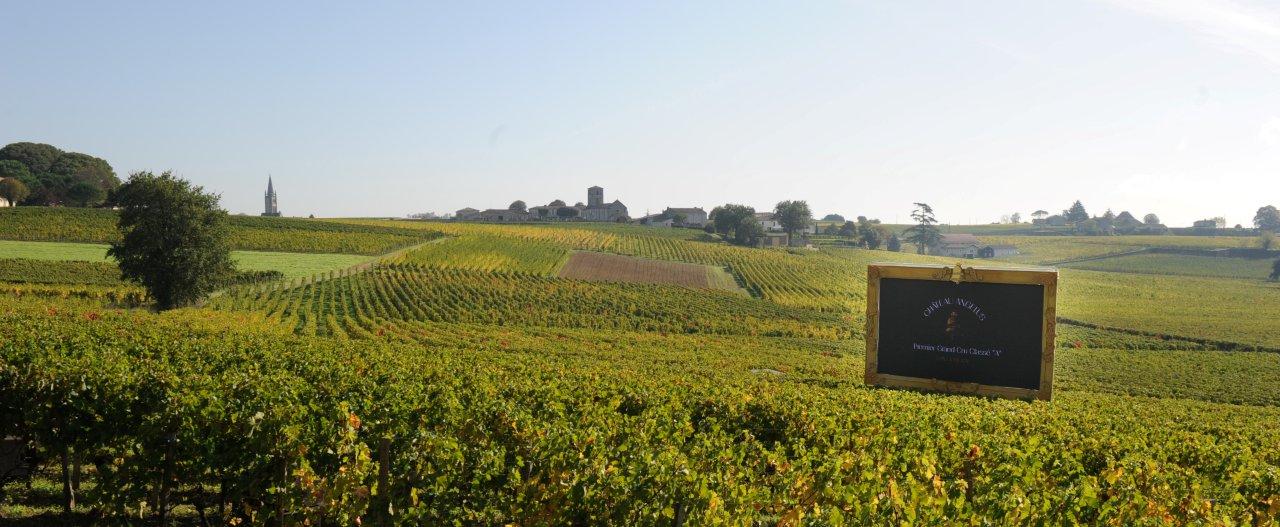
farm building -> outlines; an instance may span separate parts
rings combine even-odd
[[[662,215],[671,218],[678,214],[684,215],[684,225],[699,227],[704,226],[708,220],[708,214],[703,208],[682,208],[668,207],[663,211]]]
[[[652,215],[643,216],[635,221],[640,224],[651,227],[656,227],[669,228],[674,226],[674,220],[664,214],[650,214]]]
[[[760,248],[779,247],[806,247],[810,245],[810,241],[808,237],[804,235],[792,236],[784,232],[766,232],[756,241],[756,246]]]
[[[932,255],[969,258],[975,258],[979,256],[979,251],[983,246],[976,236],[969,234],[943,234],[936,245],[930,247],[928,252]]]
[[[979,250],[978,257],[981,258],[1000,258],[1018,255],[1019,253],[1018,249],[1013,245],[1001,244],[996,245],[988,245],[984,246]]]
[[[476,211],[473,209],[463,209],[458,211],[456,219],[467,221],[498,222],[511,222],[526,221],[533,219],[532,215],[526,212],[513,211],[508,209],[488,209],[481,211]],[[463,212],[470,210],[467,214]]]
[[[789,234],[782,232],[765,232],[763,236],[761,236],[757,242],[757,246],[761,248],[774,247],[787,247],[789,244]]]

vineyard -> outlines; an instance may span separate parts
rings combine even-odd
[[[1274,305],[1280,286],[1257,280],[1063,270],[1058,314],[1087,325],[1060,324],[1053,402],[1022,402],[871,388],[862,384],[865,265],[875,261],[954,262],[925,256],[853,249],[765,250],[729,246],[698,231],[606,225],[505,225],[373,220],[289,220],[359,237],[393,228],[416,245],[367,265],[300,270],[279,281],[231,286],[202,307],[157,314],[125,307],[146,301],[133,286],[73,282],[80,263],[49,266],[0,259],[0,275],[13,278],[0,289],[0,426],[35,442],[41,474],[31,492],[18,482],[0,486],[0,514],[36,524],[64,524],[61,460],[83,468],[76,519],[85,523],[155,517],[161,504],[180,524],[352,524],[357,514],[365,525],[484,524],[549,525],[1187,524],[1275,525],[1280,507],[1280,353],[1218,350],[1280,347],[1275,319],[1255,316],[1258,306]],[[603,260],[656,262],[655,269],[725,269],[750,295],[684,285],[582,280],[565,273],[577,254],[604,254]],[[293,261],[261,261],[264,270]]]
[[[586,252],[574,252],[557,276],[565,278],[595,281],[631,283],[664,284],[698,288],[716,288],[734,291],[739,290],[733,277],[721,269],[711,266],[630,257],[606,253]]]
[[[408,525],[444,523],[595,524],[740,523],[936,523],[971,518],[1000,523],[1264,523],[1273,517],[1280,480],[1280,437],[1270,432],[1280,409],[1067,391],[1051,404],[928,395],[861,387],[858,356],[805,340],[566,330],[545,332],[434,325],[432,346],[282,336],[254,329],[253,315],[225,317],[199,310],[163,316],[50,310],[12,306],[0,313],[0,402],[0,414],[24,429],[40,430],[48,455],[81,456],[102,492],[85,496],[99,511],[119,517],[149,514],[154,484],[120,485],[124,482],[162,481],[176,490],[174,512],[187,517],[228,513],[262,522],[278,513],[290,521],[341,517],[354,511]],[[1228,368],[1272,368],[1274,364],[1237,362]]]
[[[833,314],[792,310],[725,292],[696,290],[680,287],[634,284],[609,284],[551,278],[516,272],[487,272],[392,263],[351,275],[342,275],[296,287],[268,286],[262,289],[246,288],[221,297],[212,306],[216,308],[257,312],[293,328],[298,334],[348,337],[391,332],[412,336],[415,322],[433,322],[695,333],[788,336],[834,339],[852,336],[854,329],[850,321]]]
[[[438,233],[417,229],[405,229],[394,226],[373,227],[325,221],[267,217],[231,216],[229,220],[232,247],[239,250],[376,255],[438,237]],[[114,211],[101,209],[28,207],[0,208],[0,240],[105,243],[112,241],[116,235],[116,215]]]

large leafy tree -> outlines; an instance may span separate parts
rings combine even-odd
[[[525,202],[521,200],[516,200],[509,205],[509,210],[515,212],[527,212],[527,207]]]
[[[0,178],[0,198],[3,198],[11,204],[15,206],[27,198],[28,193],[29,195],[29,190],[25,184],[17,178],[11,177]]]
[[[50,167],[49,172],[77,183],[83,182],[91,184],[106,192],[119,186],[120,182],[111,166],[103,159],[85,154],[73,152],[67,152],[60,156]]]
[[[1147,213],[1143,219],[1143,223],[1150,226],[1159,225],[1161,222],[1160,218],[1154,213]]]
[[[851,221],[847,221],[839,228],[839,235],[843,237],[854,238],[858,236],[858,225]]]
[[[796,232],[801,231],[810,226],[813,222],[813,218],[811,210],[806,201],[802,200],[788,200],[777,203],[774,211],[775,217],[783,229],[790,235],[794,235]]]
[[[1274,206],[1269,205],[1259,208],[1253,220],[1254,225],[1259,229],[1272,232],[1280,231],[1280,211]]]
[[[763,228],[753,214],[740,218],[738,225],[734,228],[734,240],[736,244],[747,246],[756,245],[759,240],[764,234]]]
[[[10,144],[0,149],[0,177],[17,177],[27,186],[30,192],[26,203],[40,205],[52,205],[64,203],[90,205],[102,202],[102,198],[92,199],[99,195],[105,196],[119,186],[120,182],[109,163],[100,158],[76,152],[66,152],[47,144],[23,142]],[[91,185],[101,192],[87,191],[81,184]],[[71,196],[72,189],[76,189],[76,196]]]
[[[12,160],[0,160],[0,179],[5,178],[14,178],[20,180],[33,177],[27,166],[18,161]]]
[[[1273,264],[1272,272],[1269,277],[1272,281],[1280,280],[1280,259],[1277,259]]]
[[[67,190],[66,199],[73,205],[84,207],[98,205],[106,198],[106,192],[98,186],[86,181],[81,181],[74,184]]]
[[[115,192],[117,203],[121,208],[118,222],[120,241],[112,243],[107,253],[118,262],[124,278],[143,284],[160,311],[197,303],[233,275],[234,269],[228,242],[227,213],[218,206],[219,197],[167,172],[158,176],[148,172],[139,172],[131,175],[129,181]]]
[[[7,145],[0,149],[0,160],[12,160],[23,164],[33,174],[41,174],[49,172],[54,163],[63,155],[63,151],[51,145],[39,143],[25,142],[20,142]]]
[[[716,207],[710,212],[709,217],[711,223],[715,226],[715,231],[723,235],[729,235],[735,231],[742,223],[744,218],[749,218],[755,222],[755,210],[751,207],[745,205],[735,204],[727,204],[725,205]]]
[[[901,249],[901,241],[896,234],[891,234],[887,242],[886,246],[887,250],[894,252],[899,252]]]
[[[933,210],[928,204],[916,202],[911,217],[916,224],[905,230],[903,241],[915,245],[919,254],[924,254],[927,247],[935,245],[940,241],[941,235]]]
[[[877,224],[868,224],[859,228],[861,244],[869,249],[878,249],[888,240],[889,232],[884,226]]]

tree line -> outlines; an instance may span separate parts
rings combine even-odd
[[[84,207],[101,205],[109,202],[113,192],[122,184],[110,164],[101,158],[77,152],[68,152],[47,144],[27,142],[16,142],[0,148],[0,196],[13,205],[76,206]]]

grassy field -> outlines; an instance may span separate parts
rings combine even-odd
[[[1255,259],[1169,254],[1136,254],[1132,255],[1069,263],[1063,265],[1068,268],[1126,273],[1215,277],[1255,280],[1264,280],[1270,275],[1273,259]]]
[[[370,256],[339,254],[316,254],[254,251],[233,251],[232,256],[240,270],[255,271],[276,270],[284,273],[287,278],[295,278],[342,269],[370,261]],[[106,256],[107,246],[99,244],[53,242],[35,242],[0,240],[0,258],[19,258],[33,260],[111,262]]]
[[[1280,509],[1280,353],[1221,351],[1215,341],[1280,348],[1280,320],[1258,314],[1275,303],[1280,284],[1212,276],[1063,269],[1060,282],[1059,315],[1141,334],[1060,324],[1053,402],[1008,401],[873,388],[863,385],[866,264],[882,260],[955,264],[953,259],[854,249],[769,250],[734,247],[698,231],[583,224],[504,225],[347,219],[351,229],[392,228],[448,235],[375,265],[302,280],[234,287],[205,306],[158,314],[114,308],[105,296],[47,287],[47,294],[0,290],[0,427],[38,434],[47,463],[36,493],[0,503],[0,519],[58,524],[56,455],[64,446],[110,462],[91,467],[88,486],[105,484],[116,492],[86,494],[85,503],[117,519],[147,517],[166,458],[174,460],[179,517],[190,525],[221,484],[245,524],[251,511],[284,502],[288,520],[343,524],[311,498],[326,493],[365,512],[367,524],[790,524],[1267,524]],[[575,253],[686,268],[724,268],[751,296],[668,285],[585,281],[557,276]],[[1114,237],[1105,239],[1048,239],[1024,261],[1123,249],[1166,240]],[[1228,241],[1198,238],[1185,243],[1214,246]],[[372,490],[385,460],[388,479]],[[294,254],[264,267],[289,265]]]
[[[1007,244],[1017,246],[1021,254],[1001,260],[1013,262],[1045,265],[1109,255],[1117,255],[1151,247],[1161,247],[1195,249],[1239,248],[1256,247],[1257,239],[1249,237],[1211,236],[1016,236],[983,235],[979,239],[986,244]]]

